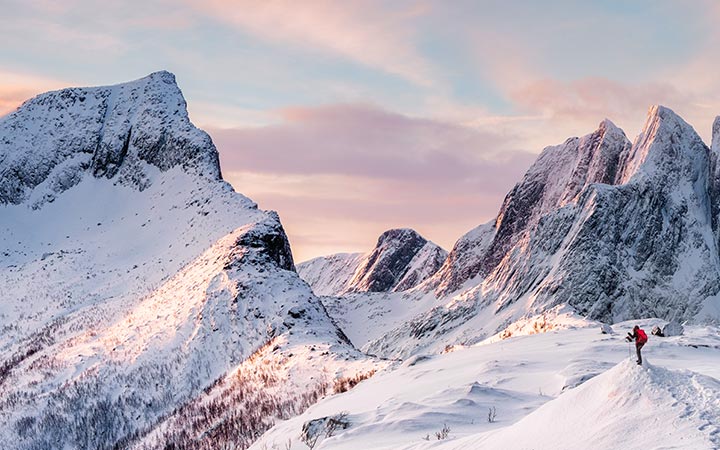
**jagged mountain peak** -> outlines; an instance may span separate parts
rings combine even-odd
[[[639,177],[656,181],[661,178],[666,185],[668,177],[676,181],[680,179],[693,180],[698,179],[700,173],[708,170],[709,164],[709,150],[693,127],[672,110],[664,106],[656,105],[649,109],[644,127],[630,150],[623,157],[617,181],[618,184],[625,184],[634,177]]]
[[[395,229],[391,229],[384,232],[379,236],[376,247],[385,244],[389,242],[397,241],[416,240],[422,240],[426,241],[421,235],[414,230],[409,228],[399,228]]]
[[[382,292],[391,290],[400,282],[412,265],[413,259],[429,242],[414,230],[406,229],[395,229],[384,232],[379,238],[376,247],[362,260],[350,281],[350,291],[356,291]]]
[[[647,117],[641,134],[642,138],[639,139],[640,143],[644,139],[656,139],[665,135],[673,134],[678,135],[685,134],[693,136],[698,136],[693,127],[689,124],[680,116],[671,109],[661,105],[654,105],[648,111]]]
[[[160,71],[130,82],[109,86],[69,88],[41,94],[25,102],[14,112],[0,119],[0,204],[28,202],[35,208],[53,199],[60,193],[79,183],[86,175],[110,179],[117,183],[143,190],[151,184],[155,174],[178,167],[185,171],[214,180],[221,179],[218,155],[210,137],[190,122],[185,101],[172,73]]]
[[[660,120],[666,122],[678,122],[683,124],[689,126],[682,118],[670,108],[663,105],[657,104],[658,105],[653,105],[648,108],[647,119],[649,121]]]
[[[434,274],[440,268],[448,253],[440,247],[426,239],[413,229],[405,228],[386,230],[379,236],[375,248],[367,253],[337,254],[316,258],[298,265],[297,270],[301,277],[310,284],[318,295],[339,295],[356,292],[374,292],[403,291],[413,288]]]
[[[458,289],[465,283],[479,275],[487,275],[498,265],[512,247],[527,238],[543,217],[559,207],[575,203],[586,188],[595,183],[614,184],[621,156],[629,149],[631,144],[623,131],[608,119],[603,119],[595,131],[581,137],[572,137],[557,145],[545,147],[523,178],[507,195],[494,222],[482,225],[469,232],[458,240],[441,269],[421,286],[423,290],[435,290],[436,295],[441,297]]]
[[[625,136],[624,131],[616,125],[613,121],[608,118],[604,118],[599,124],[597,130],[600,131],[610,133],[612,134]]]
[[[177,84],[175,75],[173,73],[163,69],[153,72],[146,76],[141,78],[141,80],[144,79],[159,80],[168,84]]]

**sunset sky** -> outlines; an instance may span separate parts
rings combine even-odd
[[[0,1],[0,114],[5,114],[37,93],[68,86],[112,84],[132,80],[164,68],[174,73],[186,97],[193,122],[210,133],[219,149],[225,178],[265,209],[278,210],[289,235],[297,261],[333,252],[370,250],[381,232],[392,227],[413,227],[426,237],[449,249],[462,233],[494,217],[502,199],[544,146],[593,131],[601,120],[609,117],[632,138],[639,132],[649,105],[661,103],[681,114],[709,142],[711,122],[720,110],[720,1],[426,1],[227,1],[213,0],[75,1]]]

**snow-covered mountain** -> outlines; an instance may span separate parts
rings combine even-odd
[[[581,138],[571,138],[560,145],[548,147],[544,150],[522,179],[506,197],[496,219],[469,232],[458,241],[443,268],[430,283],[436,284],[438,297],[457,290],[465,281],[478,275],[486,278],[518,244],[527,242],[543,217],[569,204],[577,203],[579,195],[593,183],[613,184],[620,154],[631,146],[622,131],[606,119],[595,132]]]
[[[80,182],[87,171],[97,178],[112,179],[114,183],[133,187],[139,190],[147,189],[157,171],[164,172],[179,165],[186,172],[216,180],[221,178],[217,152],[208,135],[192,125],[188,118],[185,102],[172,74],[168,72],[158,72],[135,82],[106,87],[65,89],[41,95],[27,101],[16,111],[4,118],[0,124],[0,174],[0,204],[15,204],[29,202],[34,207],[53,200],[55,196]]]
[[[172,73],[158,72],[139,80],[115,86],[67,89],[40,95],[0,120],[0,349],[0,435],[7,448],[155,448],[170,443],[187,448],[216,448],[221,445],[246,447],[277,419],[295,415],[332,389],[337,377],[356,377],[377,365],[356,351],[326,313],[325,308],[295,272],[291,250],[277,214],[263,211],[222,180],[217,152],[209,136],[190,123],[183,98]],[[203,409],[222,390],[224,408]],[[257,410],[252,422],[238,420],[238,411]],[[191,427],[184,421],[188,412],[197,412]],[[268,372],[257,368],[272,369],[272,389]],[[224,435],[208,433],[222,428]]]
[[[297,269],[299,274],[312,288],[317,295],[334,296],[360,292],[399,292],[408,290],[422,283],[437,271],[447,256],[447,252],[436,244],[425,239],[415,231],[410,229],[392,229],[381,234],[374,249],[366,254],[359,253],[339,254],[315,258],[298,265]]]
[[[437,273],[403,295],[414,297],[414,302],[388,297],[348,298],[346,312],[339,301],[326,300],[335,319],[345,324],[350,336],[363,327],[369,313],[384,330],[369,342],[357,343],[370,353],[389,357],[406,356],[423,350],[438,351],[456,344],[472,344],[500,332],[504,336],[548,329],[572,322],[572,315],[608,323],[647,316],[679,321],[717,321],[720,317],[720,173],[717,168],[720,122],[716,120],[712,150],[705,145],[692,127],[668,108],[657,106],[650,109],[645,126],[632,145],[623,132],[607,119],[593,133],[545,148],[520,182],[508,193],[495,220],[471,230],[457,242]]]

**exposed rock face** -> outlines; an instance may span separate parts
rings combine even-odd
[[[132,82],[113,86],[86,88],[71,88],[42,94],[24,103],[19,109],[0,120],[0,203],[20,203],[31,197],[36,204],[54,200],[55,196],[76,184],[87,174],[112,179],[143,191],[152,181],[153,174],[158,170],[163,171],[181,165],[185,170],[214,179],[221,179],[217,151],[208,135],[191,124],[186,111],[186,104],[172,74],[163,70]]]
[[[287,236],[280,222],[278,214],[271,210],[268,214],[270,219],[266,226],[253,228],[239,238],[236,243],[237,246],[243,248],[253,248],[259,250],[258,254],[267,259],[281,269],[291,271],[295,271],[292,253]]]
[[[506,197],[496,220],[496,233],[479,270],[482,275],[487,275],[497,266],[511,248],[530,234],[541,218],[550,212],[576,201],[581,192],[594,183],[612,184],[615,179],[620,153],[629,148],[630,144],[623,132],[608,120],[604,120],[595,132],[581,138],[570,138],[564,144],[546,148],[523,178]]]
[[[437,295],[442,296],[455,291],[466,281],[476,276],[488,276],[501,262],[511,249],[527,239],[542,217],[555,209],[575,202],[582,191],[593,183],[611,183],[615,180],[620,154],[631,146],[622,131],[606,119],[595,132],[581,138],[570,138],[563,144],[545,148],[541,154],[523,178],[506,197],[494,223],[481,226],[461,238],[449,256],[446,268],[438,273],[434,280]],[[457,267],[451,268],[452,263]]]
[[[379,237],[375,248],[362,260],[350,282],[350,291],[382,292],[391,290],[404,276],[409,268],[412,260],[428,242],[412,229],[393,229],[385,232]]]
[[[447,258],[448,253],[443,249],[428,240],[413,257],[408,264],[404,274],[400,280],[396,282],[391,291],[398,292],[406,291],[415,287],[437,272]]]
[[[298,265],[298,272],[313,288],[318,295],[339,295],[355,292],[376,292],[403,291],[413,288],[424,281],[438,270],[447,255],[445,251],[435,244],[425,239],[412,229],[394,229],[385,232],[380,236],[374,249],[366,254],[340,254],[317,258]]]
[[[481,265],[496,233],[495,220],[477,227],[467,233],[458,240],[438,271],[418,288],[424,290],[434,290],[440,296],[457,290],[465,283],[470,281],[479,273]]]
[[[692,128],[668,108],[656,107],[651,110],[644,129],[629,152],[624,153],[617,179],[622,184],[614,187],[598,185],[587,189],[574,209],[572,233],[563,244],[561,257],[555,266],[556,275],[538,286],[537,295],[555,303],[567,303],[591,318],[607,321],[653,316],[671,319],[692,319],[699,310],[704,300],[720,292],[720,267],[718,263],[718,249],[712,237],[711,160],[709,150]]]
[[[480,227],[459,240],[442,269],[420,288],[433,288],[446,304],[423,313],[367,347],[369,351],[387,355],[403,345],[405,354],[413,352],[412,347],[432,345],[433,341],[471,343],[502,330],[510,324],[568,305],[584,317],[609,322],[645,317],[685,320],[696,318],[708,303],[716,302],[720,289],[720,253],[718,249],[718,197],[717,154],[710,151],[690,125],[667,108],[651,107],[643,131],[631,146],[621,131],[605,120],[595,132],[582,138],[573,138],[558,146],[546,148],[518,185],[507,196],[495,222]],[[719,145],[716,131],[713,145]]]

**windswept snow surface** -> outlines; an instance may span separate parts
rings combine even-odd
[[[720,444],[720,381],[688,370],[671,370],[648,363],[640,367],[629,358],[609,370],[541,407],[513,425],[487,436],[472,437],[437,447],[444,449],[486,448],[551,449],[570,449],[586,447],[614,449],[619,448],[637,449],[656,448],[697,449],[714,447]]]
[[[601,334],[599,325],[510,338],[457,349],[450,353],[413,357],[363,382],[350,392],[324,400],[297,417],[278,424],[254,445],[252,449],[281,448],[289,441],[293,450],[308,448],[298,440],[303,423],[347,411],[350,427],[321,439],[315,448],[324,450],[377,449],[598,449],[714,449],[720,446],[720,338],[717,327],[688,326],[684,336],[665,338],[651,337],[643,352],[646,362],[642,367],[636,366],[634,351],[623,337],[637,322],[647,330],[665,322],[655,319],[618,323],[613,334]],[[436,434],[446,425],[450,430],[446,439],[438,440]],[[496,413],[493,422],[487,419],[492,407]]]

